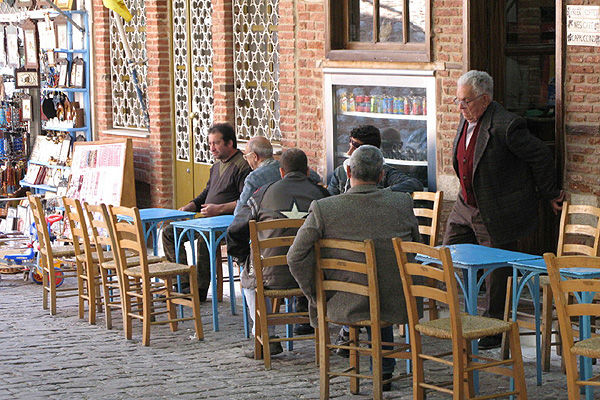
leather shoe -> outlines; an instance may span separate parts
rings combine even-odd
[[[391,391],[392,382],[389,382],[382,385],[382,391],[386,392]],[[392,373],[386,373],[382,375],[382,378],[384,381],[392,378]]]
[[[478,342],[478,348],[482,350],[485,350],[497,348],[501,347],[502,336],[503,335],[499,334],[498,335],[494,335],[481,338]]]
[[[302,324],[296,324],[294,328],[294,334],[299,335],[306,335],[314,333],[314,328],[308,323],[304,323]]]
[[[338,335],[338,336],[337,340],[333,343],[336,345],[346,345],[349,340],[349,336],[342,335]],[[349,350],[347,349],[341,349],[339,348],[335,350],[337,355],[345,358],[349,358]]]

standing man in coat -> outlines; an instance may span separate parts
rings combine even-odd
[[[509,112],[493,100],[493,79],[485,72],[472,70],[459,77],[455,104],[459,106],[461,117],[453,147],[453,166],[460,180],[461,190],[449,217],[445,233],[443,244],[471,243],[511,250],[516,250],[517,240],[530,234],[537,226],[538,202],[539,197],[549,201],[555,213],[560,211],[564,193],[557,187],[554,161],[546,145],[530,133],[525,120]],[[495,269],[486,279],[486,316],[503,319],[507,277],[512,273],[510,268]],[[479,348],[486,349],[500,347],[501,336],[490,336],[479,340]]]
[[[244,266],[241,278],[243,288],[250,315],[254,323],[255,314],[256,276],[250,261],[250,239],[249,220],[264,221],[285,218],[304,218],[308,213],[308,209],[312,201],[330,196],[326,189],[312,181],[309,177],[310,173],[305,153],[299,149],[288,149],[282,154],[279,171],[281,179],[263,186],[252,195],[236,215],[227,232],[227,240],[228,254],[239,264]],[[278,289],[297,288],[298,284],[287,269],[279,267],[270,267],[263,270],[264,286],[270,289]],[[273,237],[295,235],[297,229],[283,230],[270,230],[260,236]],[[271,355],[281,353],[283,350],[280,342],[272,342],[270,351]],[[303,301],[297,298],[296,305],[298,311],[307,311],[308,304],[303,297]],[[281,248],[265,250],[263,255],[271,256],[281,254]],[[298,334],[305,334],[309,333],[303,325],[297,325],[294,330]],[[274,326],[269,326],[269,334],[272,338],[275,334]],[[244,355],[254,359],[254,350]],[[298,327],[305,330],[298,331]],[[269,254],[275,251],[280,253]]]
[[[395,324],[405,324],[408,320],[401,280],[391,238],[398,237],[406,241],[419,241],[418,221],[414,214],[411,194],[380,189],[377,184],[384,174],[382,152],[374,146],[364,145],[353,152],[346,172],[350,180],[351,188],[343,194],[315,201],[311,205],[307,219],[301,228],[288,252],[287,258],[291,273],[295,277],[308,300],[312,324],[316,327],[316,303],[314,243],[323,238],[343,239],[362,241],[366,239],[374,239],[380,296],[381,320]],[[360,296],[349,297],[343,293],[340,299],[335,293],[327,302],[328,314],[333,320],[354,322],[369,318],[369,303],[367,298]],[[390,379],[395,367],[395,359],[383,358],[383,379]],[[393,342],[393,330],[391,326],[382,329],[382,342]],[[384,385],[384,391],[390,390],[391,383]],[[348,281],[355,277],[349,273]]]

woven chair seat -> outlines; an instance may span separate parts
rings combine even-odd
[[[571,350],[574,355],[583,356],[591,358],[600,358],[600,337],[594,337],[575,343]]]
[[[303,296],[303,293],[301,289],[297,288],[293,288],[291,289],[265,289],[264,291],[264,295],[268,297],[286,297],[299,296]]]
[[[66,245],[68,246],[53,246],[52,249],[52,256],[56,258],[71,257],[75,256],[75,250],[74,246],[70,245]]]
[[[168,262],[159,262],[159,263],[148,264],[149,272],[151,277],[162,278],[170,277],[181,274],[188,274],[190,270],[190,267],[186,265]],[[142,276],[142,270],[140,266],[133,267],[127,268],[124,272],[127,276],[139,278]]]
[[[511,322],[507,322],[497,319],[478,316],[465,315],[461,315],[463,335],[465,339],[472,340],[483,337],[500,334],[509,331],[511,326]],[[441,318],[436,320],[423,322],[415,325],[415,329],[425,335],[445,339],[452,339],[452,331],[450,318]]]
[[[127,267],[134,267],[140,265],[140,256],[134,256],[132,257],[127,257]],[[148,255],[147,258],[149,264],[152,264],[162,262],[167,260],[164,256],[160,256]],[[102,264],[102,267],[106,269],[116,269],[116,264],[114,260],[108,261]]]
[[[106,251],[103,254],[105,260],[113,260],[114,256],[112,252]],[[92,259],[94,263],[98,263],[99,262],[99,258],[98,253],[94,252],[92,254]],[[82,255],[77,256],[77,260],[81,262],[83,262],[87,261],[87,258],[85,254],[80,254]]]

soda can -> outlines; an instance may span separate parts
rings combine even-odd
[[[371,96],[366,95],[364,96],[363,111],[366,112],[370,112],[371,110]]]
[[[404,114],[406,115],[410,115],[411,113],[411,98],[407,96],[404,99]]]
[[[398,109],[399,103],[399,97],[394,97],[393,100],[393,114],[399,114],[399,107]]]
[[[423,106],[422,104],[423,115],[427,115],[427,102],[426,97],[423,97]]]
[[[404,97],[400,96],[399,98],[398,96],[398,110],[397,114],[399,114],[403,115],[405,110],[405,105],[404,107],[405,101]]]

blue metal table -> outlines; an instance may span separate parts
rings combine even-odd
[[[219,216],[193,219],[185,221],[172,222],[175,244],[175,250],[178,263],[180,245],[183,238],[186,233],[191,245],[194,263],[196,263],[196,256],[194,242],[194,232],[198,232],[202,237],[206,243],[209,251],[210,261],[211,283],[213,322],[213,331],[219,331],[218,314],[217,283],[217,262],[216,257],[217,251],[217,247],[226,234],[227,229],[234,219],[233,215],[223,215]],[[228,261],[231,307],[232,314],[236,315],[235,290],[233,276],[233,263],[229,256]],[[223,232],[217,237],[216,232]]]
[[[535,321],[536,329],[536,365],[538,376],[538,385],[541,384],[541,349],[540,326],[539,293],[539,274],[547,274],[547,267],[545,261],[541,258],[536,259],[516,261],[510,263],[513,267],[513,282],[518,282],[513,287],[513,319],[516,320],[517,309],[514,305],[518,304],[518,301],[526,284],[529,286],[534,304]],[[581,279],[589,279],[600,278],[600,270],[591,270],[587,268],[569,268],[560,270],[561,276],[566,278]],[[580,357],[580,372],[582,379],[588,379],[592,373],[592,366],[591,359],[584,357]],[[580,326],[580,336],[582,340],[590,337],[591,333],[590,318],[585,316],[581,321]],[[595,293],[587,292],[583,293],[579,301],[588,303],[592,301]],[[593,399],[593,387],[586,386],[585,391],[587,400]],[[517,281],[519,271],[521,274],[520,280]]]
[[[151,233],[153,240],[153,251],[155,256],[158,255],[158,226],[159,224],[169,220],[174,221],[189,219],[195,216],[195,212],[190,212],[171,209],[155,208],[149,208],[145,209],[139,209],[140,217],[144,227],[145,238],[146,244]],[[128,218],[122,215],[122,219],[132,222],[131,218]]]

